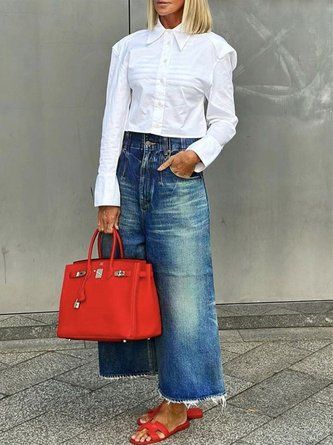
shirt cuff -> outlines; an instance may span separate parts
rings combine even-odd
[[[201,138],[189,145],[185,150],[192,150],[199,156],[201,160],[195,165],[194,172],[201,172],[212,163],[219,154],[223,148],[219,142],[212,136],[207,134]]]
[[[112,175],[106,176],[98,174],[96,178],[94,194],[94,207],[103,206],[120,206],[120,193],[118,180],[116,175]]]

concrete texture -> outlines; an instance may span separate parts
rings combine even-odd
[[[224,148],[221,154],[206,171],[205,176],[212,212],[212,241],[217,299],[222,303],[330,299],[333,293],[333,258],[332,239],[333,211],[332,189],[333,168],[332,83],[331,78],[333,45],[331,0],[322,0],[318,8],[318,2],[259,0],[211,0],[215,31],[225,37],[238,52],[238,65],[234,72],[236,109],[239,120],[236,136]],[[137,30],[144,24],[145,0],[131,1],[131,30]]]
[[[93,206],[92,188],[96,177],[107,78],[112,45],[115,41],[128,34],[128,0],[0,0],[1,29],[0,36],[1,69],[0,74],[0,140],[1,152],[0,175],[0,217],[1,221],[0,240],[1,251],[0,274],[1,313],[16,312],[56,310],[63,276],[64,265],[86,255],[88,242],[96,225],[96,210]]]
[[[332,209],[332,191],[333,165],[331,111],[332,84],[329,77],[332,69],[331,0],[322,0],[319,8],[316,2],[247,0],[211,0],[215,31],[225,37],[238,52],[238,66],[234,73],[236,106],[239,123],[236,135],[205,173],[211,208],[212,238],[217,302],[283,301],[331,298],[333,290]],[[93,207],[92,192],[96,175],[108,68],[112,44],[127,34],[145,26],[145,0],[0,0],[1,25],[0,40],[1,65],[0,80],[0,143],[1,147],[0,182],[1,255],[0,272],[1,313],[57,310],[64,265],[86,255],[89,240],[96,223],[96,211]],[[47,329],[36,327],[36,337],[46,334]]]
[[[220,329],[232,331],[236,329],[263,328],[271,328],[278,327],[283,328],[306,327],[333,327],[333,301],[311,301],[280,303],[262,303],[216,304],[219,327]],[[41,312],[37,313],[32,313],[9,315],[0,315],[0,340],[15,340],[32,338],[49,338],[56,337],[56,332],[58,321],[58,312]]]
[[[323,328],[316,328],[313,334],[306,337],[304,329],[310,331],[315,328],[303,328],[301,338],[296,343],[294,333],[286,333],[282,341],[276,333],[279,329],[268,329],[265,339],[247,341],[243,330],[221,330],[220,334],[228,396],[226,411],[208,402],[201,405],[204,411],[203,419],[193,420],[189,429],[174,436],[170,441],[173,445],[203,445],[208,443],[214,445],[331,445],[333,436],[333,375],[328,372],[328,364],[333,362],[333,337],[323,342],[320,333]],[[161,401],[156,391],[157,376],[111,381],[100,377],[98,369],[97,342],[82,342],[77,344],[60,339],[56,342],[49,339],[38,342],[31,340],[0,341],[0,362],[4,364],[0,372],[0,445],[43,445],[47,444],[86,445],[117,445],[129,443],[128,438],[136,429],[136,418],[150,407],[155,406]],[[320,374],[320,368],[326,370]]]

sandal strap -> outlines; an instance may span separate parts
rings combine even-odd
[[[157,440],[161,438],[160,437],[157,433],[157,431],[159,431],[163,433],[166,439],[170,434],[170,432],[169,431],[165,425],[158,421],[157,421],[152,422],[150,421],[145,423],[139,427],[139,431],[146,428],[147,429],[150,436],[153,440]]]
[[[154,429],[152,429],[150,422],[145,422],[145,424],[141,425],[138,429],[138,431],[145,429],[149,430],[148,431],[148,433],[152,440],[156,441],[157,440],[161,438],[157,434]]]
[[[166,437],[170,435],[170,432],[164,424],[159,421],[155,420],[157,421],[151,422],[151,424],[153,427],[154,431],[158,431],[162,432],[165,436]]]

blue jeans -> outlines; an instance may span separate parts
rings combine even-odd
[[[123,241],[125,257],[143,258],[152,263],[160,304],[163,335],[149,339],[123,342],[98,342],[100,376],[111,379],[158,374],[158,393],[169,402],[183,402],[188,407],[207,399],[226,406],[226,396],[221,356],[215,299],[210,238],[210,210],[203,172],[193,172],[190,178],[179,177],[168,167],[161,171],[156,170],[168,157],[184,149],[198,138],[165,137],[153,134],[125,131],[122,149],[118,162],[117,171],[121,197],[121,212],[119,220],[119,232]],[[113,234],[102,233],[102,255],[105,259],[110,256]]]

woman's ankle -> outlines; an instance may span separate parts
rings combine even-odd
[[[165,403],[164,406],[167,406],[169,410],[173,413],[178,414],[179,412],[179,414],[185,411],[186,411],[186,405],[183,403],[175,403],[171,402],[169,403]]]

